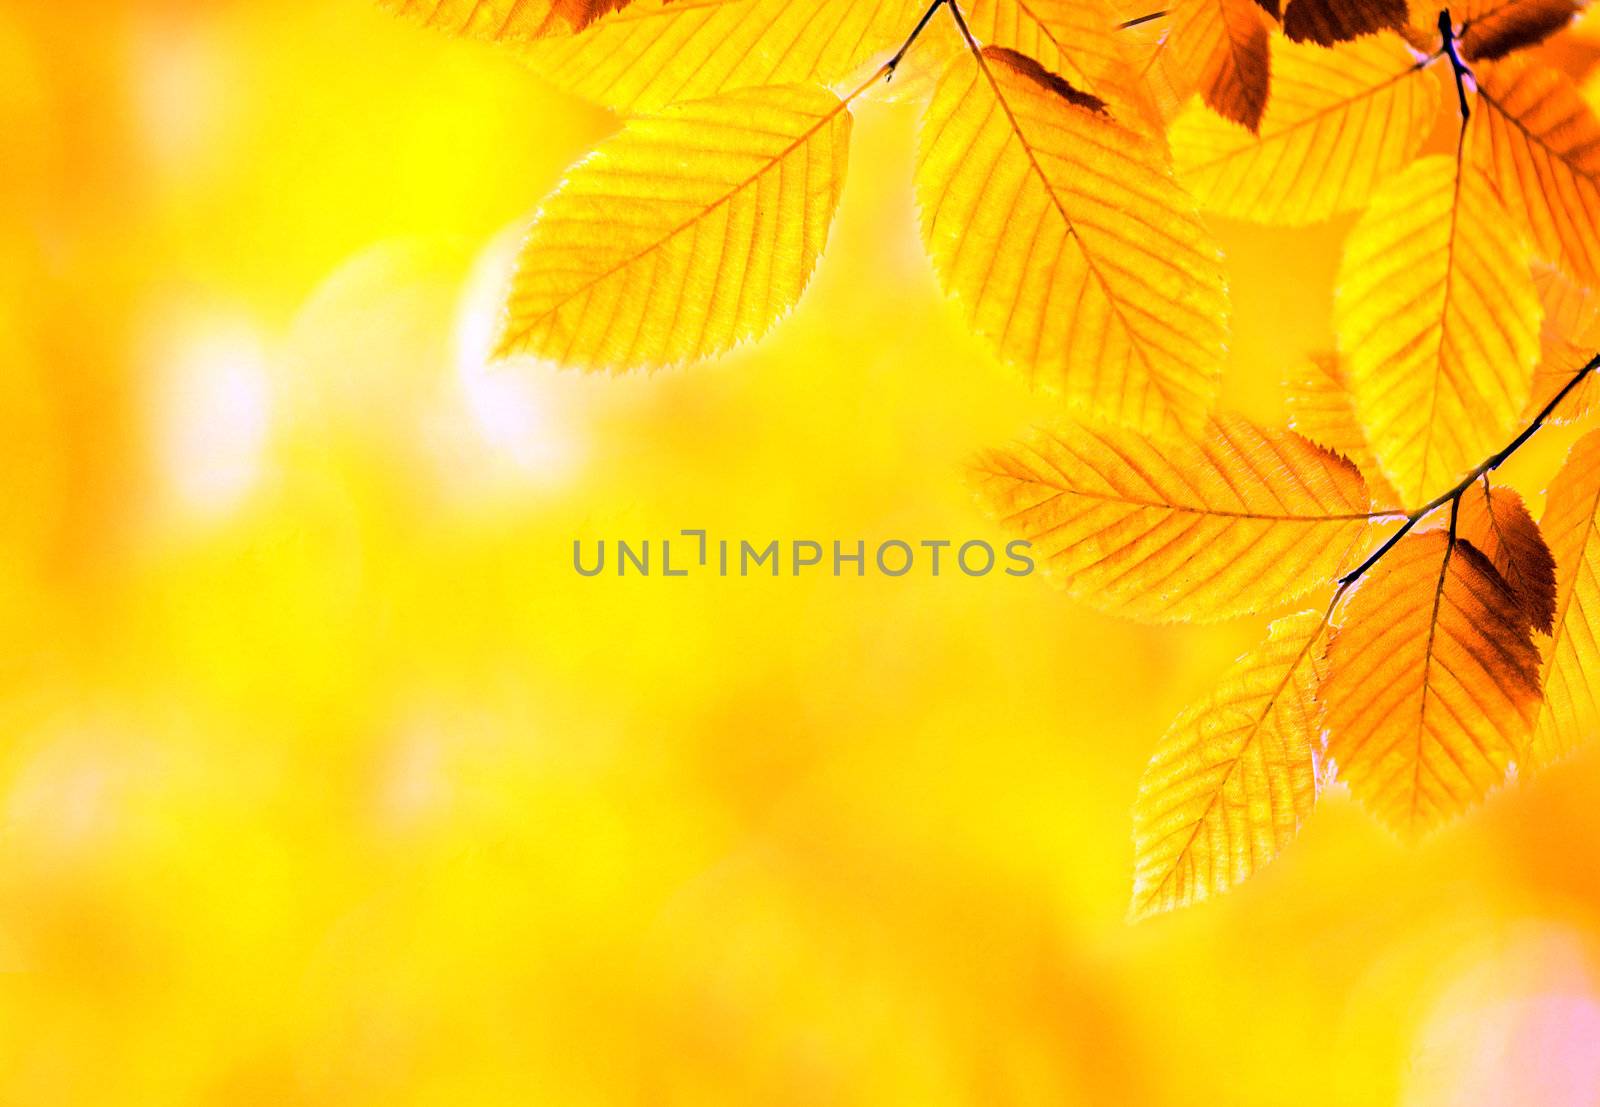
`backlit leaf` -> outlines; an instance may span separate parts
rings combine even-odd
[[[901,44],[926,7],[926,0],[884,0],[868,4],[850,0],[812,0],[806,4],[782,0],[635,0],[627,8],[594,24],[580,37],[533,43],[522,54],[535,71],[562,89],[621,110],[652,110],[677,101],[704,98],[742,87],[803,83],[833,84],[850,78],[863,79]]]
[[[825,243],[844,177],[851,118],[843,102],[823,89],[791,86],[743,90],[632,121],[577,168],[544,205],[519,261],[499,354],[534,354],[571,366],[614,369],[663,365],[707,356],[762,333],[799,299]]]
[[[1180,179],[1206,208],[1234,217],[1272,223],[1305,224],[1363,206],[1380,184],[1412,159],[1438,117],[1438,81],[1418,66],[1412,53],[1395,37],[1384,34],[1331,50],[1274,40],[1272,93],[1257,135],[1193,103],[1174,121],[1169,138]]]
[[[1511,52],[1537,43],[1564,28],[1583,5],[1581,0],[1470,0],[1464,5],[1451,7],[1452,16],[1463,27],[1460,34],[1461,50],[1465,58],[1471,60],[1499,58]]]
[[[1267,104],[1270,81],[1269,31],[1266,14],[1251,0],[1176,0],[1170,9],[1172,25],[1168,35],[1169,50],[1177,67],[1188,76],[1213,111],[1253,131],[1258,128]]]
[[[1172,179],[1160,146],[1106,116],[1090,98],[1022,56],[991,46],[975,61],[970,54],[957,59],[942,78],[923,127],[916,178],[924,237],[944,286],[960,300],[976,330],[996,343],[1003,357],[1024,369],[1032,380],[1117,421],[1157,432],[1201,423],[1212,402],[1222,365],[1228,308],[1218,248],[1188,198]]]
[[[984,504],[1009,532],[1031,541],[1039,562],[1077,598],[1102,609],[1146,620],[1217,619],[1267,610],[1329,580],[1340,571],[1369,524],[1366,488],[1352,464],[1290,432],[1263,430],[1235,416],[1218,417],[1205,433],[1166,441],[1127,431],[1073,425],[1037,434],[1013,448],[987,451],[975,466],[976,486]]]
[[[1467,809],[1505,779],[1509,765],[1523,757],[1540,700],[1539,665],[1528,616],[1487,558],[1466,540],[1452,544],[1443,530],[1406,536],[1370,571],[1343,605],[1342,624],[1331,636],[1321,691],[1329,755],[1353,794],[1372,812],[1401,834],[1417,834]]]
[[[1505,486],[1486,487],[1480,480],[1463,495],[1460,506],[1457,533],[1487,557],[1506,583],[1515,599],[1525,610],[1534,629],[1546,633],[1551,630],[1556,600],[1555,565],[1550,551],[1535,521],[1517,491]]]
[[[1383,187],[1348,238],[1340,267],[1334,317],[1342,359],[1348,372],[1356,409],[1375,455],[1406,503],[1420,504],[1446,487],[1504,442],[1525,405],[1539,353],[1540,305],[1530,276],[1528,253],[1484,175],[1443,155],[1419,160]]]
[[[625,7],[630,0],[379,0],[380,5],[404,17],[449,33],[490,41],[521,41],[569,35],[584,29],[605,14]]]
[[[1138,71],[1124,33],[1117,28],[1119,16],[1106,0],[972,0],[965,17],[975,37],[982,43],[1011,49],[1038,62],[1044,69],[1058,74],[1074,87],[1106,101],[1117,120],[1129,125],[1148,124],[1158,128],[1162,118]]]
[[[1578,284],[1550,265],[1537,262],[1534,267],[1534,283],[1544,309],[1545,329],[1575,344],[1600,348],[1600,295]]]
[[[1524,424],[1536,417],[1600,349],[1600,299],[1550,266],[1539,264],[1534,267],[1534,282],[1544,309],[1540,361],[1535,371],[1532,392],[1522,420]],[[1587,416],[1600,400],[1600,380],[1591,374],[1566,396],[1547,418],[1548,423],[1568,423]]]
[[[1527,64],[1522,58],[1510,58],[1503,62],[1476,66],[1480,109],[1472,114],[1473,150],[1492,175],[1509,211],[1530,229],[1540,253],[1582,284],[1600,285],[1600,123],[1567,76],[1552,70]]]
[[[1317,612],[1305,612],[1273,622],[1265,643],[1239,660],[1206,699],[1184,711],[1168,730],[1143,775],[1134,808],[1135,874],[1131,915],[1137,918],[1202,901],[1237,885],[1274,857],[1293,838],[1316,798],[1314,755],[1321,729],[1314,696],[1324,620]]]
[[[1545,696],[1535,730],[1530,759],[1544,765],[1569,754],[1600,731],[1600,432],[1591,432],[1575,443],[1564,465],[1550,485],[1541,525],[1556,562],[1557,598],[1552,640],[1546,652],[1544,679]]]
[[[1347,379],[1336,355],[1328,353],[1309,358],[1285,384],[1290,426],[1302,436],[1354,463],[1367,483],[1373,503],[1381,507],[1396,507],[1401,501],[1380,469],[1356,417]]]
[[[1330,46],[1385,30],[1399,29],[1405,25],[1410,14],[1406,0],[1290,0],[1283,22],[1285,34],[1291,41]]]

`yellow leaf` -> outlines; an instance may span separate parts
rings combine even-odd
[[[1059,74],[1073,86],[1106,101],[1117,120],[1129,125],[1160,127],[1162,119],[1118,25],[1119,17],[1107,0],[972,0],[966,19],[975,38],[986,44],[1007,48],[1037,61],[1044,69]]]
[[[630,0],[379,0],[380,5],[401,16],[449,33],[489,41],[522,41],[573,34],[584,29],[605,14],[625,7]]]
[[[1397,831],[1414,835],[1467,809],[1505,779],[1509,766],[1523,756],[1540,699],[1539,664],[1528,618],[1488,559],[1465,540],[1451,544],[1445,531],[1435,530],[1407,536],[1376,564],[1343,606],[1342,623],[1331,637],[1321,692],[1329,755],[1353,794],[1372,812]]]
[[[1487,557],[1507,585],[1518,604],[1524,609],[1534,630],[1550,633],[1556,603],[1555,565],[1549,547],[1519,494],[1512,488],[1501,486],[1486,487],[1481,480],[1465,492],[1460,504],[1457,533]]]
[[[1333,319],[1357,412],[1378,461],[1406,503],[1420,504],[1440,492],[1504,442],[1527,401],[1539,348],[1540,305],[1532,284],[1528,254],[1486,178],[1448,156],[1422,158],[1382,188],[1348,238],[1340,267]]]
[[[1546,765],[1574,751],[1600,729],[1600,701],[1596,682],[1600,680],[1600,433],[1591,432],[1576,443],[1550,487],[1541,524],[1556,561],[1557,598],[1552,641],[1546,652],[1544,682],[1545,696],[1534,733],[1530,759],[1537,765]]]
[[[851,118],[842,100],[820,88],[790,86],[742,90],[634,120],[575,170],[543,207],[519,261],[498,354],[534,354],[571,366],[614,369],[663,365],[704,357],[761,334],[799,299],[823,248],[843,183]]]
[[[884,0],[870,4],[851,0],[812,0],[806,4],[782,0],[635,0],[626,9],[596,23],[580,37],[529,44],[522,54],[535,71],[562,89],[623,111],[653,110],[674,102],[709,97],[738,88],[795,83],[832,84],[866,72],[885,61],[906,38],[926,8],[926,0]]]
[[[1172,179],[1159,145],[1106,117],[1094,100],[1020,55],[990,46],[976,59],[963,55],[945,72],[925,120],[916,175],[923,234],[944,286],[961,301],[976,330],[996,343],[1002,356],[1023,368],[1032,380],[1112,419],[1155,432],[1200,425],[1213,400],[1222,366],[1228,308],[1218,248],[1187,197]]]
[[[1081,600],[1105,610],[1145,620],[1218,619],[1267,610],[1328,581],[1341,570],[1369,525],[1367,490],[1352,464],[1290,432],[1263,430],[1238,417],[1218,417],[1204,434],[1159,441],[1134,432],[1073,425],[1038,434],[1010,449],[986,451],[975,466],[976,489],[991,514],[1011,533],[1030,541],[1044,569]]]
[[[1495,181],[1508,209],[1529,228],[1540,253],[1582,284],[1600,284],[1600,123],[1570,80],[1558,72],[1513,58],[1500,63],[1476,66],[1480,108],[1472,117],[1472,148]]]
[[[1452,16],[1461,24],[1460,39],[1462,55],[1470,60],[1499,58],[1511,52],[1537,43],[1564,28],[1583,5],[1577,0],[1469,0],[1465,5],[1451,8]]]
[[[1326,47],[1385,30],[1399,29],[1407,23],[1410,13],[1406,0],[1291,0],[1284,16],[1284,32],[1291,41],[1313,43]]]
[[[1259,127],[1268,99],[1270,74],[1268,18],[1252,0],[1176,0],[1171,9],[1172,26],[1168,36],[1168,48],[1178,69],[1194,83],[1211,109],[1254,132]]]
[[[1229,216],[1269,223],[1305,224],[1363,206],[1382,182],[1412,159],[1437,119],[1439,85],[1397,38],[1384,34],[1332,50],[1274,40],[1272,94],[1256,135],[1193,103],[1174,121],[1169,139],[1180,179],[1206,208]]]
[[[1355,413],[1347,379],[1336,355],[1330,353],[1312,356],[1286,383],[1290,426],[1302,436],[1352,462],[1365,479],[1374,504],[1387,509],[1402,503],[1378,465]]]
[[[1315,696],[1319,651],[1314,648],[1325,624],[1316,612],[1305,612],[1273,622],[1263,646],[1239,660],[1206,699],[1183,712],[1170,727],[1143,775],[1134,807],[1135,873],[1131,915],[1137,918],[1206,900],[1247,879],[1291,841],[1316,801],[1314,753],[1320,728]]]

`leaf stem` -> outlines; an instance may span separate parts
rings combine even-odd
[[[1474,482],[1495,470],[1507,460],[1543,427],[1553,412],[1584,380],[1600,366],[1600,354],[1596,354],[1561,388],[1517,436],[1504,447],[1483,461],[1451,488],[1423,506],[1408,514],[1403,524],[1354,570],[1339,579],[1339,596],[1366,573],[1427,515],[1447,503],[1452,505],[1451,533],[1453,537],[1455,520],[1461,497]]]

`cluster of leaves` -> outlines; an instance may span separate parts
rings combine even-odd
[[[1209,620],[1264,611],[1328,585],[1329,606],[1280,619],[1207,700],[1179,716],[1150,763],[1135,808],[1135,915],[1206,899],[1245,878],[1287,844],[1335,773],[1374,814],[1402,832],[1419,832],[1469,807],[1520,767],[1546,765],[1599,725],[1600,431],[1582,440],[1552,484],[1542,521],[1490,476],[1540,425],[1589,413],[1600,333],[1600,126],[1568,79],[1521,53],[1567,25],[1578,0],[1470,0],[1453,13],[1409,8],[1404,0],[1180,0],[1167,13],[1124,12],[1109,0],[479,0],[383,0],[392,8],[453,32],[509,44],[549,79],[631,115],[545,202],[524,248],[510,295],[499,351],[606,371],[691,362],[763,334],[799,298],[824,247],[845,174],[853,102],[895,75],[942,8],[965,47],[941,52],[926,101],[916,176],[923,236],[941,282],[1002,357],[1083,417],[985,455],[976,467],[981,497],[1077,597],[1135,618]],[[1230,327],[1223,260],[1202,211],[1291,226],[1361,211],[1345,245],[1333,311],[1338,346],[1286,380],[1292,428],[1267,429],[1213,411]],[[1460,118],[1452,153],[1418,155],[1440,121]]]

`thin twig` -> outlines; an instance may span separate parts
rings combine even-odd
[[[891,80],[897,67],[932,19],[937,10],[948,2],[953,4],[953,0],[933,0],[901,47],[889,60],[884,67],[884,80]]]
[[[1118,29],[1130,29],[1164,17],[1169,13],[1165,10],[1158,10],[1118,23]]]
[[[1358,567],[1339,579],[1340,592],[1357,581],[1425,517],[1446,503],[1453,503],[1452,523],[1462,495],[1477,480],[1495,470],[1507,460],[1543,426],[1558,406],[1592,373],[1600,366],[1600,354],[1596,354],[1568,381],[1515,438],[1468,473],[1458,484],[1408,515],[1402,525],[1363,562]]]

